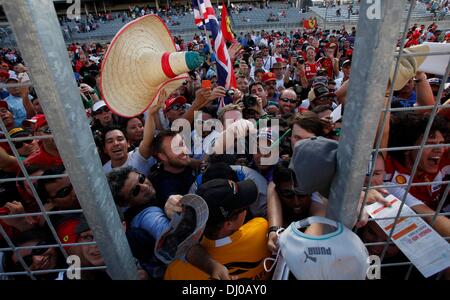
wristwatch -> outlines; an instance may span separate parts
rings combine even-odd
[[[268,235],[272,232],[276,232],[283,227],[279,226],[271,226],[270,228],[269,226]]]

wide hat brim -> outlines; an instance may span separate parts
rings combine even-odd
[[[136,116],[144,112],[152,105],[156,105],[159,95],[163,89],[167,96],[180,86],[189,76],[185,73],[164,81],[155,83],[147,78],[143,74],[155,73],[155,77],[159,77],[161,67],[153,65],[142,65],[142,60],[139,59],[144,53],[153,52],[157,54],[168,52],[172,53],[176,51],[175,44],[166,25],[161,18],[156,15],[146,15],[131,22],[126,25],[116,34],[109,47],[102,64],[100,87],[103,98],[111,111],[118,115],[125,117],[131,117]],[[142,68],[148,68],[143,73]]]

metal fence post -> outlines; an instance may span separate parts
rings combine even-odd
[[[401,23],[406,0],[397,1],[381,1],[380,19],[370,19],[366,13],[371,5],[366,1],[362,1],[360,11],[359,21],[351,74],[344,115],[352,117],[344,117],[342,133],[338,149],[337,172],[332,184],[327,214],[329,218],[341,221],[348,227],[352,226],[358,214],[357,210],[358,200],[363,184],[375,138],[377,126],[380,118],[380,112],[383,108],[386,89],[396,46]]]
[[[100,251],[105,261],[109,273],[113,279],[137,279],[137,270],[109,189],[89,126],[88,120],[80,99],[80,95],[75,80],[53,2],[49,0],[11,0],[3,2],[5,12],[14,32],[24,58],[30,69],[31,76],[53,134],[55,141],[70,177],[86,218],[92,229]]]

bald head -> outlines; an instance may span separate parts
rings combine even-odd
[[[289,89],[285,89],[282,93],[279,99],[280,111],[282,115],[293,112],[297,106],[297,95],[294,90]]]

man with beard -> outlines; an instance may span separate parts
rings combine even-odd
[[[267,92],[267,97],[268,101],[278,102],[279,97],[280,93],[276,91],[276,87],[277,81],[276,77],[273,72],[268,72],[263,75],[263,76],[262,80],[265,86],[265,88]]]
[[[159,168],[152,174],[150,178],[156,189],[157,206],[163,207],[166,200],[172,195],[186,195],[195,179],[195,170],[191,166],[194,161],[189,157],[187,147],[181,135],[176,132],[170,131],[161,131],[154,139],[152,145],[152,152],[154,156],[160,163]]]
[[[137,172],[130,167],[127,167],[114,170],[107,175],[109,185],[114,199],[118,207],[125,208],[124,216],[127,237],[134,255],[140,262],[149,275],[155,279],[163,276],[166,266],[154,256],[152,251],[145,251],[145,254],[139,256],[136,247],[142,246],[147,243],[147,249],[153,249],[155,243],[159,238],[163,234],[167,231],[170,226],[170,220],[175,213],[179,213],[183,209],[181,203],[182,195],[173,195],[164,201],[163,207],[156,206],[155,191],[152,184],[144,175]],[[228,270],[222,265],[213,260],[201,247],[197,245],[188,250],[185,257],[187,261],[193,264],[198,268],[211,275],[212,278],[221,279],[229,279]]]

